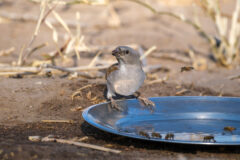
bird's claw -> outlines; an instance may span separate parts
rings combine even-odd
[[[155,103],[148,99],[144,97],[138,97],[139,101],[145,106],[149,107],[151,110],[152,111],[153,111],[155,107]]]
[[[138,99],[146,106],[153,106],[154,108],[155,104],[155,103],[148,99],[143,97],[139,97]]]
[[[111,105],[110,103],[112,109],[115,109],[119,111],[123,111],[119,105],[114,101],[111,101]]]

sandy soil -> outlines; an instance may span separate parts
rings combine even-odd
[[[88,80],[81,78],[70,80],[67,78],[62,78],[58,75],[48,78],[43,76],[25,77],[21,79],[9,78],[0,77],[0,159],[161,159],[174,159],[178,160],[193,159],[240,159],[240,147],[215,147],[179,145],[174,145],[162,143],[156,143],[148,142],[126,138],[106,133],[95,128],[84,122],[81,116],[81,111],[71,111],[72,108],[80,106],[84,108],[94,104],[86,98],[86,94],[90,91],[101,100],[105,100],[104,95],[105,85],[104,79]],[[190,27],[174,19],[167,17],[156,17],[151,12],[136,4],[128,2],[118,2],[114,4],[122,22],[122,26],[118,28],[112,28],[107,25],[107,20],[108,14],[105,6],[94,6],[78,5],[67,8],[59,7],[58,11],[65,20],[70,22],[74,20],[75,12],[80,10],[81,16],[82,31],[86,38],[87,45],[96,46],[115,46],[129,44],[139,44],[145,49],[155,44],[158,48],[154,55],[162,53],[178,53],[183,56],[187,48],[190,46],[194,47],[198,54],[204,57],[209,57],[209,51],[208,44]],[[148,59],[148,64],[160,64],[169,71],[160,70],[156,73],[159,77],[163,77],[169,73],[169,79],[164,83],[145,84],[140,90],[146,97],[167,96],[175,96],[177,92],[183,89],[190,90],[181,96],[197,96],[201,95],[206,96],[210,95],[217,96],[240,96],[240,80],[230,80],[228,77],[239,73],[240,69],[238,66],[231,70],[223,68],[215,64],[208,58],[209,65],[207,70],[180,73],[180,68],[188,64],[150,56]],[[36,22],[29,19],[29,21],[12,21],[8,22],[4,21],[0,23],[1,36],[0,37],[0,50],[15,46],[16,50],[11,56],[0,57],[0,63],[10,63],[17,60],[19,51],[22,45],[28,43],[33,33]],[[35,135],[47,136],[51,134],[56,135],[62,138],[70,139],[71,138],[88,136],[87,143],[95,144],[121,150],[123,152],[119,155],[69,145],[53,143],[34,142],[28,141],[28,136]],[[38,6],[27,1],[4,1],[5,3],[0,3],[0,14],[5,13],[16,15],[30,15],[37,18],[39,11]],[[35,53],[29,61],[30,62],[37,58],[41,59],[43,53],[55,50],[55,46],[52,40],[52,31],[43,25],[34,45],[40,44],[47,41],[49,45]],[[169,3],[174,5],[166,6],[162,4],[156,7],[163,10],[170,10],[183,13],[189,17],[194,13],[193,9],[189,6],[189,1],[185,1],[183,6],[176,3]],[[214,34],[215,30],[210,21],[199,11],[200,19],[209,34]],[[76,122],[72,124],[44,123],[40,121],[47,119],[70,119]],[[83,91],[83,95],[79,96],[72,100],[71,95],[78,89],[89,84],[93,86]],[[65,39],[65,33],[62,28],[58,25],[60,43],[64,43]],[[224,3],[224,12],[229,13],[233,7],[233,3]],[[82,65],[87,64],[90,60],[88,55],[83,55],[80,64]],[[107,53],[103,58],[108,58]]]

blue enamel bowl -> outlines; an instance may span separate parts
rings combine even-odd
[[[84,110],[82,115],[85,121],[91,125],[104,131],[123,136],[139,139],[154,141],[173,143],[208,145],[240,145],[240,98],[234,97],[220,97],[206,96],[202,97],[194,96],[189,97],[185,96],[171,97],[158,97],[150,98],[156,105],[153,112],[149,107],[142,106],[138,100],[133,99],[117,101],[118,105],[122,108],[121,111],[111,108],[109,103],[103,103],[91,106]]]

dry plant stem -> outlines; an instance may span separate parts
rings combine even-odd
[[[104,5],[108,4],[108,0],[103,1],[102,3],[102,1],[92,0],[94,1],[90,0],[92,1],[86,0],[73,0],[68,2],[61,0],[63,1],[59,0],[52,0],[51,3],[56,4],[54,3],[58,3],[62,5],[66,5],[81,4],[96,5]],[[28,0],[35,3],[38,3],[42,0]]]
[[[56,11],[52,10],[52,12],[54,16],[59,22],[67,32],[72,39],[73,37],[73,36],[68,26],[61,17]]]
[[[39,73],[37,72],[0,72],[0,76],[13,76],[17,75],[21,76],[28,75],[35,75]]]
[[[157,47],[155,46],[153,46],[149,48],[140,58],[141,61],[143,59],[150,55],[153,51],[157,49]]]
[[[154,14],[161,15],[165,15],[170,16],[182,21],[183,22],[188,24],[195,28],[202,36],[208,40],[208,42],[211,42],[211,38],[209,37],[207,33],[205,33],[199,25],[190,20],[185,18],[182,16],[169,12],[160,12],[155,9],[150,5],[140,0],[124,0],[126,1],[130,1],[141,5],[153,12]],[[80,3],[92,5],[93,3],[89,1],[85,0],[73,0],[75,1],[67,2],[61,1],[63,5],[70,4],[82,4]],[[113,2],[116,1],[124,1],[122,0],[113,0]],[[33,0],[29,0],[35,2],[40,2],[35,0]],[[55,2],[54,0],[53,2]],[[60,2],[59,3],[60,5]]]
[[[111,149],[95,145],[91,144],[84,143],[82,142],[78,142],[70,140],[61,139],[51,138],[46,137],[42,139],[42,141],[47,142],[54,142],[66,144],[74,145],[76,146],[88,148],[102,151],[114,153],[118,154],[122,152],[119,150]]]
[[[75,97],[79,95],[83,96],[82,95],[82,91],[81,93],[82,90],[87,88],[92,87],[92,84],[88,84],[88,85],[82,87],[76,91],[71,95],[71,99],[74,100]]]
[[[49,59],[53,60],[59,56],[59,55],[63,55],[62,54],[66,49],[71,40],[71,38],[69,38],[65,43],[59,50],[57,48],[57,50],[52,56],[51,55]]]
[[[64,58],[64,55],[60,48],[59,49],[58,43],[55,43],[57,52],[59,53],[60,57]]]
[[[41,44],[37,46],[30,50],[28,56],[27,54],[25,59],[29,58],[34,52],[48,45],[48,43],[45,43]]]
[[[94,66],[95,62],[96,62],[98,57],[100,56],[102,52],[100,51],[98,51],[96,55],[89,64],[88,66],[90,67]]]
[[[53,32],[52,38],[56,46],[56,48],[60,56],[63,58],[63,54],[60,49],[58,45],[58,33],[54,26],[51,24],[52,23],[46,20],[45,23]]]
[[[56,4],[57,3],[61,5],[65,5],[78,4],[88,4],[90,3],[86,0],[75,0],[68,2],[58,0],[54,1],[55,0],[51,1],[52,4]],[[35,3],[39,3],[42,1],[40,0],[28,0],[31,2]]]
[[[21,66],[23,62],[23,54],[25,47],[25,45],[23,45],[20,51],[17,64],[19,66]]]
[[[12,13],[0,12],[0,17],[3,17],[4,18],[12,21],[27,22],[31,21],[34,22],[38,21],[38,17],[37,17],[33,15],[26,14],[22,14],[20,15],[16,13]],[[65,23],[71,28],[75,28],[76,26],[76,25],[75,21],[71,20],[65,20]],[[46,19],[54,25],[58,25],[57,26],[61,25],[58,20],[57,20],[53,18],[48,17],[48,19]],[[83,27],[92,27],[91,25],[84,23],[81,22],[80,26]]]
[[[220,87],[218,96],[221,97],[223,96],[223,90],[225,85],[223,83]]]
[[[62,71],[62,72],[73,73],[77,71],[73,71],[67,68],[61,67],[59,66],[47,65],[46,68],[50,68]],[[101,77],[99,77],[90,75],[90,74],[82,72],[77,72],[78,76],[82,76],[90,79],[99,78]]]
[[[82,72],[72,71],[67,68],[65,68],[57,66],[49,66],[45,68],[37,67],[16,67],[12,68],[11,65],[9,69],[8,67],[10,66],[2,66],[4,67],[0,67],[0,76],[19,75],[33,75],[37,74],[41,71],[49,71],[49,68],[58,70],[63,72],[72,73],[77,72],[78,76],[81,76],[90,79],[100,78],[103,76],[94,76],[87,73]],[[10,72],[7,71],[9,70]],[[1,72],[2,71],[4,72]]]
[[[0,66],[0,72],[25,72],[29,71],[30,72],[37,72],[41,71],[41,68],[39,67],[26,67],[12,66]]]
[[[37,24],[32,38],[29,44],[30,47],[31,45],[38,34],[40,27],[41,24],[43,20],[44,14],[48,1],[49,0],[44,0],[41,2],[40,13],[39,18]]]
[[[14,52],[15,50],[15,48],[13,47],[10,48],[5,50],[1,50],[0,52],[0,56],[7,56]]]
[[[77,140],[80,141],[85,141],[89,139],[87,138],[89,137],[85,136]]]
[[[48,0],[43,0],[41,3],[40,9],[40,13],[36,27],[33,35],[27,47],[27,49],[30,48],[30,47],[36,38],[38,34],[40,27],[41,24],[43,19],[45,10],[47,5]],[[24,56],[24,61],[26,56],[27,58],[29,53],[29,52],[27,52]]]
[[[79,45],[78,38],[75,43],[74,50],[77,56],[77,59],[80,60],[80,54],[78,50],[78,43]]]
[[[48,123],[76,123],[72,120],[41,120],[41,122]]]
[[[38,72],[44,69],[45,68],[51,68],[59,70],[66,72],[71,72],[69,73],[80,71],[93,71],[106,69],[111,65],[106,65],[90,67],[86,66],[75,67],[63,68],[65,67],[54,66],[48,65],[50,66],[36,67],[23,67],[7,66],[0,66],[0,72],[22,72],[26,71],[33,72]]]
[[[239,28],[240,24],[238,21],[240,9],[240,1],[236,0],[236,7],[232,14],[231,20],[230,24],[229,21],[226,17],[222,15],[220,8],[220,4],[219,0],[202,0],[201,6],[204,11],[209,15],[214,22],[217,30],[217,32],[220,38],[216,40],[215,40],[210,43],[213,54],[216,60],[221,64],[226,67],[231,67],[239,55],[239,47],[238,49],[240,37],[240,32]]]
[[[70,41],[66,49],[66,54],[68,54],[69,48],[73,48],[76,54],[78,61],[80,58],[80,54],[78,50],[78,46],[80,46],[80,44],[81,44],[83,40],[82,37],[80,39],[80,24],[79,24],[80,19],[80,15],[78,12],[77,17],[78,22],[77,27],[77,35],[75,36],[74,37],[71,31],[68,26],[58,13],[55,11],[53,11],[53,13],[55,17],[67,32],[68,33],[70,37]]]
[[[27,67],[9,66],[0,66],[0,73],[3,72],[12,72],[16,73],[23,72],[32,72],[37,73],[41,71],[48,70],[50,69],[48,68],[59,70],[65,72],[71,73],[78,72],[79,75],[81,76],[85,76],[91,78],[96,78],[96,75],[95,77],[90,75],[86,73],[81,73],[77,71],[94,71],[106,69],[111,65],[93,66],[94,67],[85,66],[64,68],[64,67],[49,65],[43,65],[45,66],[37,67]],[[161,65],[152,65],[154,66],[149,65],[143,68],[145,72],[150,72],[153,70],[160,69],[162,68]]]
[[[44,22],[47,17],[53,10],[57,5],[57,4],[53,6],[53,7],[49,9],[47,13],[44,15],[45,10],[47,5],[48,0],[44,0],[42,1],[42,5],[43,5],[41,9],[40,14],[35,31],[28,45],[27,49],[29,49],[30,48],[32,44],[35,40],[38,34],[40,27],[40,25]],[[31,53],[32,55],[31,51],[29,51],[24,55],[23,59],[23,63],[25,63],[27,59],[27,57],[28,59]]]
[[[79,106],[79,107],[72,108],[70,109],[72,112],[81,111],[83,110],[83,107]]]
[[[165,15],[170,16],[179,20],[185,23],[190,25],[196,29],[203,37],[207,39],[208,43],[209,41],[210,43],[212,38],[208,36],[208,34],[203,30],[202,29],[197,23],[195,23],[192,21],[180,15],[174,14],[176,13],[166,12],[160,12],[155,9],[150,5],[140,0],[126,0],[124,1],[129,1],[134,2],[143,6],[151,11],[155,14],[160,15]],[[121,0],[114,0],[117,1],[123,1]]]
[[[76,30],[77,31],[76,38],[74,48],[75,52],[77,56],[77,59],[80,60],[80,54],[78,50],[78,47],[80,43],[81,30],[80,21],[80,13],[78,12],[77,11],[76,16],[77,21]]]
[[[186,89],[183,89],[181,90],[177,92],[176,91],[176,95],[178,95],[178,96],[188,92],[190,91]]]
[[[230,76],[229,79],[231,80],[240,79],[240,74],[238,75]]]

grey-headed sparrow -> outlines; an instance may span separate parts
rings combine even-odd
[[[145,78],[145,74],[142,67],[142,63],[141,62],[139,53],[133,49],[129,47],[125,46],[120,46],[118,47],[112,51],[112,55],[116,57],[118,63],[114,64],[107,69],[106,77],[107,83],[107,97],[111,102],[111,106],[119,110],[121,109],[119,107],[113,98],[117,95],[125,96],[129,96],[134,95],[141,102],[146,106],[155,106],[155,104],[151,101],[146,98],[142,97],[139,92],[136,91],[141,87],[144,82]]]

